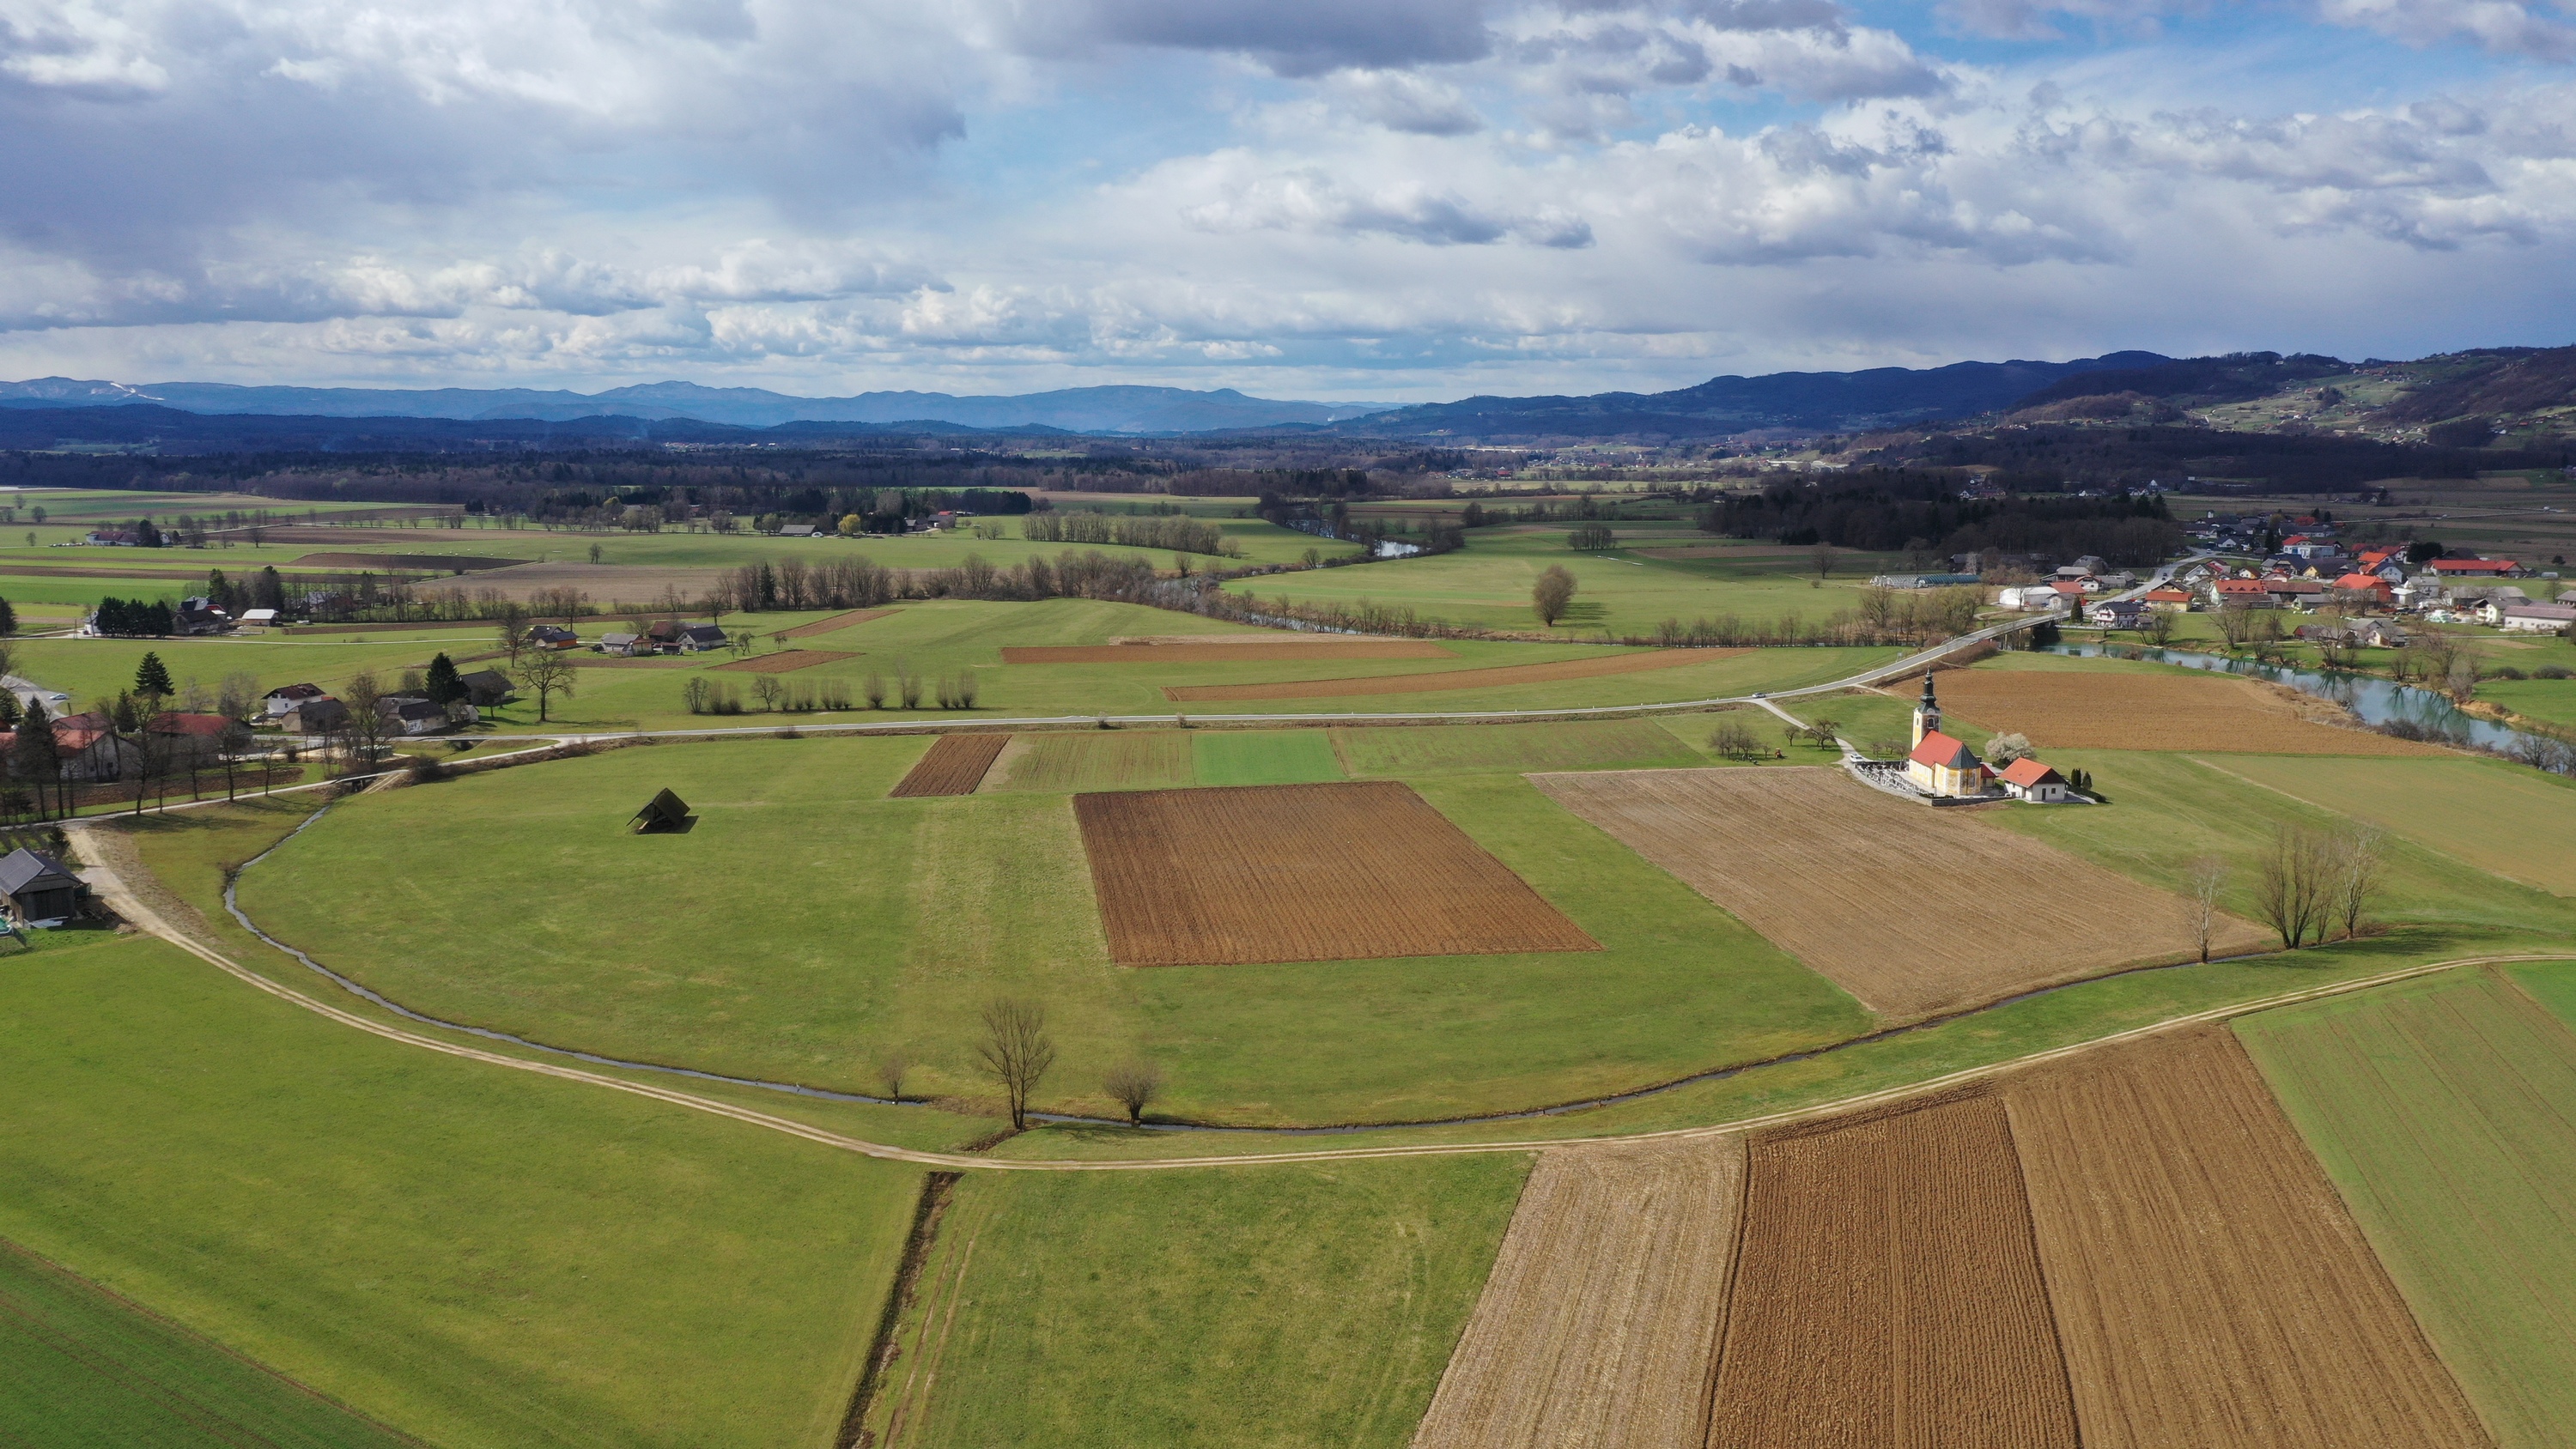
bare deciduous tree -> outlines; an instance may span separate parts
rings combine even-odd
[[[498,646],[512,668],[517,667],[527,646],[528,618],[526,608],[515,602],[505,602],[496,618],[496,633]]]
[[[903,1097],[903,1085],[912,1065],[911,1057],[901,1047],[888,1050],[880,1055],[875,1066],[878,1082],[885,1098],[891,1101],[901,1101]]]
[[[1551,627],[1564,615],[1576,592],[1577,583],[1572,573],[1560,565],[1552,565],[1541,573],[1534,585],[1532,593],[1533,607],[1543,625]]]
[[[1724,758],[1747,760],[1758,757],[1764,749],[1759,739],[1749,727],[1739,720],[1727,719],[1721,721],[1712,732],[1709,742],[1712,750]]]
[[[2149,643],[2159,648],[2165,647],[2171,643],[2176,631],[2177,622],[2175,614],[2162,608],[2151,608],[2143,618],[2140,632]]]
[[[2255,895],[2258,914],[2278,934],[2284,949],[2297,949],[2307,941],[2312,931],[2321,939],[2327,922],[2329,865],[2327,844],[2312,830],[2282,825],[2261,859]]]
[[[1159,1069],[1150,1063],[1138,1060],[1115,1066],[1104,1076],[1103,1087],[1107,1094],[1127,1111],[1132,1125],[1141,1125],[1142,1112],[1160,1092],[1162,1081]]]
[[[574,666],[562,652],[549,647],[539,647],[528,655],[520,671],[522,683],[538,695],[540,706],[539,723],[547,722],[551,698],[558,694],[570,698],[574,693]]]
[[[1029,1095],[1055,1060],[1055,1048],[1046,1031],[1046,1014],[1043,1005],[1023,999],[997,997],[984,1007],[981,1018],[985,1034],[975,1047],[979,1068],[1004,1089],[1013,1131],[1026,1131]]]
[[[385,693],[371,671],[360,671],[349,679],[340,692],[347,714],[345,727],[354,764],[373,764],[383,743],[384,721],[377,704]]]
[[[2369,909],[2382,884],[2383,833],[2375,826],[2359,825],[2337,835],[2328,854],[2329,877],[2328,884],[2329,914],[2346,939],[2357,937],[2366,922]],[[2322,921],[2318,932],[2321,940],[2325,929]]]
[[[2202,855],[2192,862],[2187,875],[2189,893],[2187,899],[2200,962],[2206,963],[2210,960],[2211,946],[2219,911],[2219,903],[2228,875],[2226,862],[2213,855]]]

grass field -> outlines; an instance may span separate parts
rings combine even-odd
[[[1321,730],[1287,730],[1283,731],[1220,731],[1196,733],[1192,741],[1193,772],[1197,784],[1214,786],[1291,784],[1339,780],[1345,775],[1330,741]]]
[[[1576,552],[1567,546],[1568,523],[1475,530],[1461,552],[1267,576],[1226,585],[1233,592],[1266,600],[1410,607],[1426,619],[1495,629],[1536,631],[1541,627],[1531,607],[1531,590],[1541,570],[1562,565],[1574,574],[1579,589],[1558,630],[1571,633],[1650,634],[1662,620],[1728,617],[1766,623],[1787,616],[1818,623],[1834,613],[1855,609],[1866,576],[1848,565],[1820,587],[1811,587],[1811,571],[1802,556],[1755,555],[1695,557],[1625,548],[1601,553]],[[1635,543],[1717,543],[1690,530],[1623,529]]]
[[[2539,1449],[2576,1440],[2576,1242],[2576,1034],[2494,974],[2460,973],[2240,1020],[2235,1028],[2326,1169],[2502,1449]]]
[[[815,1444],[836,1424],[894,1268],[911,1201],[912,1173],[681,1110],[433,1055],[370,1038],[263,997],[156,941],[107,939],[22,959],[0,976],[0,1098],[1,1235],[381,1421],[438,1444]]]
[[[1354,777],[1377,778],[1550,770],[1680,767],[1707,763],[1706,757],[1689,747],[1659,720],[1634,719],[1491,725],[1426,726],[1336,729],[1330,732],[1332,745]]]
[[[985,794],[946,800],[883,799],[927,746],[919,738],[663,745],[350,800],[242,879],[243,906],[283,937],[418,1010],[616,1055],[829,1086],[866,1087],[876,1052],[901,1045],[924,1062],[917,1091],[982,1095],[965,1053],[973,1013],[995,989],[1035,993],[1049,1002],[1065,1061],[1039,1096],[1049,1108],[1109,1109],[1094,1087],[1104,1068],[1139,1051],[1161,1062],[1172,1085],[1168,1111],[1272,1122],[1414,1117],[1554,1101],[1841,1038],[1869,1022],[1847,997],[1680,884],[1510,776],[1422,780],[1420,794],[1606,949],[1597,952],[1127,971],[1110,964],[1071,807],[1062,794]],[[629,836],[623,822],[661,786],[673,788],[700,817],[687,835]],[[512,949],[495,953],[486,935],[502,899]],[[472,839],[474,850],[422,851],[421,840]]]
[[[2576,784],[2531,769],[2499,761],[2455,757],[2380,761],[2328,758],[2218,757],[2208,764],[2327,809],[2372,822],[2429,847],[2505,877],[2561,895],[2576,895]]]
[[[2477,699],[2499,705],[2517,714],[2562,728],[2576,728],[2576,680],[2534,680],[2517,681],[2498,680],[2482,683],[2477,690]]]
[[[11,1245],[0,1243],[0,1421],[0,1440],[15,1444],[113,1444],[138,1449],[172,1449],[209,1443],[270,1445],[282,1449],[388,1449],[417,1443]]]
[[[1181,1446],[1276,1449],[1328,1444],[1357,1449],[1401,1449],[1411,1437],[1491,1265],[1527,1166],[1525,1158],[1498,1156],[1158,1174],[971,1174],[959,1184],[871,1423],[884,1449],[977,1449],[993,1445],[1047,1445],[1054,1449],[1177,1449]]]
[[[986,775],[982,791],[1071,793],[1090,791],[1164,788],[1191,784],[1195,776],[1196,749],[1193,735],[1180,731],[1117,731],[1016,734]]]

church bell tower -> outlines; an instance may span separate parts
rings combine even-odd
[[[1911,745],[1919,746],[1926,735],[1939,731],[1941,724],[1941,712],[1935,695],[1933,670],[1927,668],[1924,678],[1922,695],[1913,712],[1912,736]]]

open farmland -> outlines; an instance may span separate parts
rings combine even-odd
[[[895,610],[888,608],[873,608],[848,611],[779,631],[781,638],[803,638],[837,631],[892,614]]]
[[[1635,651],[1542,663],[1413,674],[1224,685],[1164,686],[1162,693],[1174,702],[1262,700],[1369,696],[1456,691],[1561,682],[1685,667],[1748,652],[1742,650],[1680,649]]]
[[[1532,780],[1550,796],[1720,904],[1889,1020],[1917,1019],[2143,961],[2184,959],[2195,952],[2181,899],[1988,824],[1967,811],[1913,806],[1854,782],[1834,768],[1791,767],[1760,770],[1708,769],[1536,775]],[[2264,939],[2254,925],[2229,919],[2219,952],[2257,948]],[[1994,888],[2012,879],[2032,882],[2028,891]]]
[[[2487,972],[2465,972],[2239,1020],[2236,1031],[2275,1088],[2496,1440],[2505,1449],[2540,1449],[2576,1442],[2576,1035],[2521,992]]]
[[[973,793],[1012,737],[1004,733],[946,734],[935,740],[919,761],[889,793],[891,798],[904,798],[967,795]]]
[[[1015,646],[1002,649],[1003,663],[1016,665],[1079,664],[1133,664],[1158,665],[1356,659],[1414,659],[1455,657],[1456,651],[1428,641],[1386,639],[1367,640],[1325,635],[1291,634],[1269,639],[1243,639],[1221,636],[1202,639],[1176,638],[1138,638],[1104,646]]]
[[[1325,732],[1314,728],[1285,730],[1221,730],[1196,732],[1193,737],[1193,767],[1196,784],[1213,786],[1288,784],[1339,781],[1346,776]]]
[[[1750,1144],[1737,1273],[1717,1373],[1708,1444],[1723,1449],[1959,1444],[1986,1449],[2074,1449],[2078,1435],[2004,1106],[1992,1096],[1974,1095],[1765,1135]]]
[[[2087,1054],[2016,1080],[2006,1095],[2087,1449],[2219,1444],[2267,1449],[2348,1449],[2359,1444],[2468,1449],[2490,1442],[2358,1230],[2234,1038],[2221,1028],[2168,1034]]]
[[[2040,749],[2062,748],[2362,756],[2425,756],[2445,753],[2435,747],[2366,730],[2316,722],[2307,715],[2328,713],[2327,706],[2291,698],[2286,691],[2259,681],[2143,664],[2120,668],[2025,667],[2015,658],[2006,666],[1944,671],[1937,682],[1942,706],[1993,731],[2023,733]]]
[[[1113,960],[1128,966],[1250,963],[1597,950],[1597,944],[1412,790],[1398,783],[1367,782],[1087,794],[1074,798]]]
[[[1175,1173],[980,1173],[962,1179],[893,1341],[899,1351],[865,1422],[878,1449],[1312,1449],[1402,1449],[1421,1417],[1510,1221],[1525,1161],[1501,1155],[1398,1162],[1342,1162]]]
[[[1192,736],[1184,731],[1115,731],[1019,733],[995,761],[980,788],[986,792],[1029,792],[1074,793],[1111,790],[1170,788],[1195,782]]]
[[[2318,806],[2367,821],[2496,874],[2564,896],[2576,894],[2576,786],[2541,772],[2503,762],[2454,756],[2400,761],[2320,758],[2248,758],[2203,763]]]
[[[177,1446],[191,1444],[257,1445],[283,1449],[395,1449],[416,1443],[7,1243],[0,1243],[0,1442],[21,1445]]]
[[[1726,1301],[1744,1169],[1740,1138],[1683,1143],[1571,1147],[1543,1153],[1524,1187],[1499,1255],[1413,1444],[1413,1449],[1702,1449],[1704,1399]]]
[[[1330,741],[1354,777],[1370,777],[1615,768],[1677,767],[1701,764],[1703,760],[1654,719],[1630,719],[1483,725],[1444,725],[1333,729]]]
[[[853,651],[802,649],[791,649],[734,660],[713,666],[717,672],[745,672],[767,674],[789,673],[808,668],[848,661],[858,656]]]

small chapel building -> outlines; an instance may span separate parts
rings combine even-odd
[[[1964,798],[1988,794],[1993,773],[1965,743],[1940,731],[1941,712],[1935,694],[1933,672],[1927,668],[1921,699],[1913,712],[1912,747],[1906,765],[1908,781],[1924,793],[1937,797]]]

